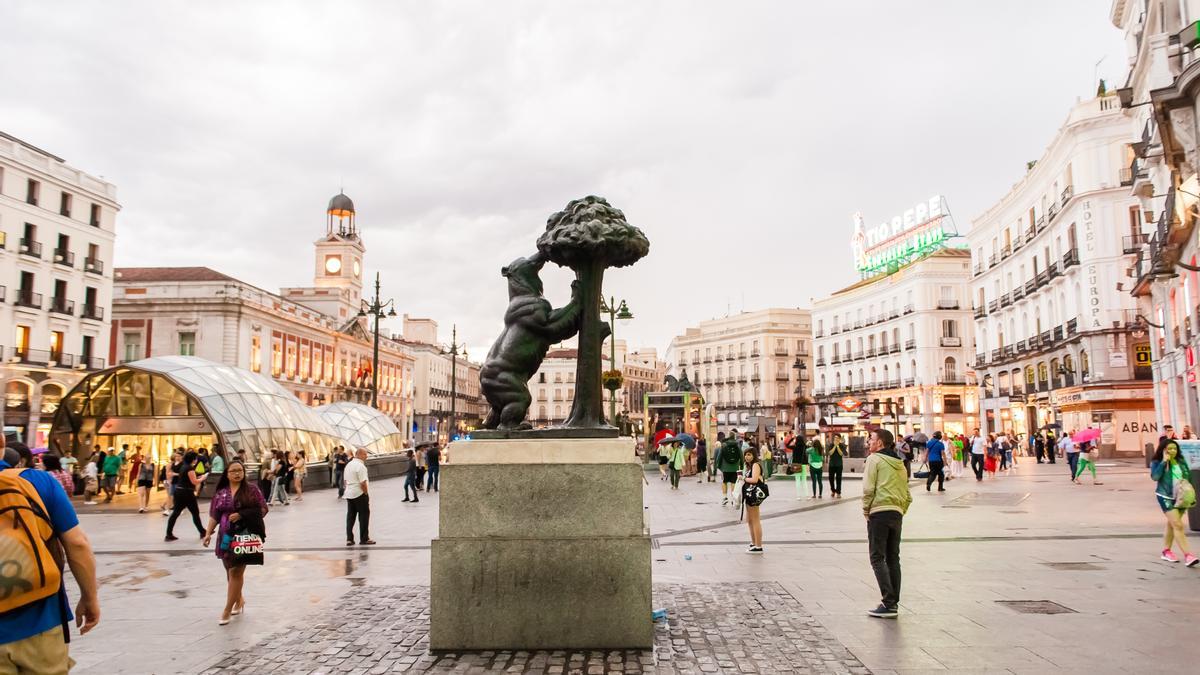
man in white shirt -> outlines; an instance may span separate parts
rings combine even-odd
[[[1078,450],[1074,442],[1071,438],[1071,434],[1064,433],[1057,446],[1063,451],[1064,455],[1067,459],[1071,473],[1071,481],[1075,481],[1079,455]]]
[[[344,471],[345,493],[347,504],[346,533],[346,546],[354,546],[353,527],[357,517],[359,525],[359,545],[372,545],[377,543],[369,538],[369,521],[370,517],[369,494],[369,477],[365,461],[367,457],[367,451],[363,448],[357,448],[353,458],[346,466]]]
[[[971,465],[972,469],[975,474],[977,481],[983,481],[984,460],[986,449],[986,440],[981,434],[979,428],[975,428],[973,435],[970,441]]]

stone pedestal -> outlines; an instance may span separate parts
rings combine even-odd
[[[643,474],[631,439],[548,439],[462,440],[449,447],[450,462],[441,467],[439,536],[432,543],[430,649],[437,650],[569,649],[574,648],[644,648],[652,646],[650,541],[643,510]]]

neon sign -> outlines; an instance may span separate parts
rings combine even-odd
[[[947,208],[944,197],[938,195],[875,227],[865,228],[861,213],[854,213],[854,231],[851,242],[856,268],[864,275],[889,270],[945,245],[945,240],[957,234]]]

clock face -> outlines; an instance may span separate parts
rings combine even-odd
[[[336,256],[327,256],[325,263],[325,269],[328,274],[335,275],[341,271],[342,265],[340,257]]]
[[[361,272],[360,262],[356,259],[353,263],[353,271],[354,277],[358,278],[360,276]]]

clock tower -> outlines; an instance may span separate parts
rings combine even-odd
[[[344,321],[354,318],[359,310],[363,288],[363,262],[365,249],[357,228],[355,208],[351,198],[340,192],[329,201],[326,213],[326,234],[314,243],[315,253],[313,286],[306,288],[284,288],[281,293],[286,299],[303,304],[329,316]]]

